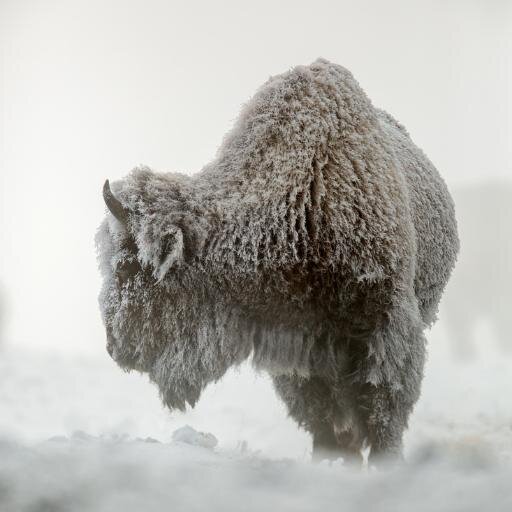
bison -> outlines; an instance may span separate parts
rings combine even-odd
[[[453,201],[442,178],[427,157],[413,144],[405,128],[384,111],[375,108],[348,70],[321,58],[308,66],[301,66],[269,79],[246,105],[213,161],[196,174],[156,173],[144,166],[134,169],[125,179],[103,187],[108,214],[98,231],[97,242],[103,285],[99,300],[107,337],[107,351],[122,369],[146,372],[159,389],[162,400],[170,409],[194,406],[206,384],[219,379],[232,367],[251,357],[255,367],[268,371],[291,416],[313,435],[313,455],[343,456],[347,460],[360,460],[362,447],[369,446],[371,459],[401,454],[402,436],[412,409],[419,396],[425,357],[424,329],[434,322],[439,301],[457,257],[458,240]]]

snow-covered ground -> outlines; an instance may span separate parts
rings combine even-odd
[[[512,510],[512,405],[508,391],[512,381],[512,357],[501,354],[493,343],[481,341],[476,358],[457,363],[440,327],[430,332],[430,355],[422,394],[405,439],[407,461],[403,466],[376,471],[372,468],[354,471],[341,463],[313,465],[310,460],[311,439],[296,427],[275,397],[267,377],[254,374],[249,365],[229,373],[221,382],[207,389],[196,408],[186,413],[170,413],[160,405],[157,393],[143,375],[122,373],[103,352],[88,357],[59,352],[40,353],[7,347],[0,353],[0,511],[25,511],[202,510],[326,510],[453,511]],[[488,338],[483,330],[481,340]]]

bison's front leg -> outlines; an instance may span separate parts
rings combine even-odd
[[[317,460],[328,459],[334,459],[340,456],[338,452],[338,444],[335,434],[333,420],[335,403],[332,394],[331,386],[323,379],[317,376],[313,376],[308,378],[296,375],[281,375],[273,377],[274,386],[278,394],[286,405],[290,415],[295,421],[312,435],[313,445],[313,459]]]
[[[340,431],[336,426],[343,413],[344,408],[339,399],[336,384],[319,376],[303,377],[295,375],[274,376],[274,385],[278,394],[285,403],[289,413],[296,421],[312,435],[313,447],[312,459],[316,461],[320,461],[325,459],[332,460],[342,457],[347,464],[361,464],[362,460],[361,453],[361,437],[358,430],[347,429]]]
[[[333,424],[325,422],[324,424],[311,425],[309,430],[312,432],[312,456],[313,460],[318,461],[325,460],[323,459],[333,460],[337,459],[340,455],[338,452],[338,443],[334,431]]]

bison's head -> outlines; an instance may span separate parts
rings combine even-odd
[[[107,351],[122,368],[148,371],[170,335],[166,330],[166,316],[173,298],[178,292],[176,288],[186,262],[185,237],[183,233],[183,214],[180,218],[162,214],[153,204],[153,214],[147,210],[152,207],[148,192],[137,191],[137,199],[133,200],[134,191],[125,191],[125,204],[112,192],[108,179],[104,184],[103,195],[109,214],[102,225],[98,234],[98,244],[100,251],[100,264],[104,280],[100,301],[107,338]]]
[[[184,175],[154,173],[147,168],[137,168],[123,180],[110,186],[107,180],[102,193],[109,212],[100,227],[96,238],[103,281],[99,301],[107,337],[107,349],[112,358],[124,369],[146,372],[159,387],[164,403],[170,407],[183,409],[187,403],[193,405],[207,383],[220,378],[229,367],[248,357],[254,332],[247,324],[247,315],[241,314],[230,291],[239,281],[232,278],[226,262],[231,261],[224,250],[213,251],[212,247],[219,245],[219,226],[223,222],[215,203],[209,196],[212,190]],[[218,258],[213,260],[211,254],[217,254]]]

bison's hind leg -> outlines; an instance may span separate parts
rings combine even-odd
[[[370,356],[366,358],[359,374],[361,384],[358,405],[368,433],[368,442],[370,446],[369,463],[380,464],[384,461],[398,461],[402,459],[402,439],[411,412],[420,395],[425,357],[425,339],[423,335],[423,324],[414,301],[403,299],[397,308],[389,313],[389,319],[382,329],[376,331],[368,340]]]

